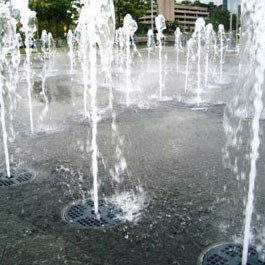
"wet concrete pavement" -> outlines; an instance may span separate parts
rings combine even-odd
[[[70,100],[54,100],[56,105],[51,105],[49,118],[38,123],[48,125],[40,127],[43,131],[32,136],[28,134],[26,106],[23,113],[16,114],[19,134],[10,148],[14,163],[24,167],[34,169],[37,175],[34,181],[24,186],[0,189],[0,265],[30,265],[34,264],[63,265],[152,265],[191,265],[196,264],[199,254],[210,244],[223,241],[232,241],[242,238],[244,201],[246,181],[238,182],[231,172],[222,165],[222,151],[225,141],[223,129],[223,105],[212,106],[200,111],[193,110],[175,100],[159,102],[147,109],[136,107],[126,108],[118,102],[115,107],[119,132],[124,139],[123,150],[130,174],[130,180],[125,178],[123,190],[129,189],[131,183],[143,186],[148,202],[139,221],[135,223],[125,223],[111,229],[79,230],[68,225],[62,218],[64,208],[73,201],[82,198],[80,190],[80,175],[84,178],[81,191],[90,191],[92,186],[92,177],[90,171],[90,152],[87,148],[90,139],[91,125],[81,118],[82,104],[78,101],[73,105]],[[108,172],[113,163],[113,146],[111,142],[111,115],[106,112],[99,124],[98,142],[100,151],[99,168],[99,177],[101,181],[100,196],[110,196],[115,191],[110,184]],[[58,93],[58,83],[62,92],[73,86],[68,79],[55,82],[53,87]],[[79,99],[83,89],[76,82],[74,88],[79,87],[74,93]],[[260,195],[259,211],[263,218],[262,212],[264,203],[262,195]],[[35,104],[35,117],[39,116],[42,108]],[[99,93],[106,94],[106,90],[101,88]],[[67,92],[67,99],[73,94]]]

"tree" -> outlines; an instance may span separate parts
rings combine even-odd
[[[209,5],[209,4],[202,3],[198,0],[195,0],[193,3],[194,6],[207,7],[208,9]]]
[[[214,12],[217,7],[218,6],[213,3],[213,2],[209,2],[208,7],[208,9],[210,13]]]
[[[181,4],[188,5],[192,5],[192,2],[187,0],[186,1],[182,1]]]
[[[131,14],[131,15],[136,22],[138,22],[140,17],[144,16],[146,14],[147,10],[150,10],[151,4],[151,0],[114,0],[115,10],[117,21],[117,27],[121,27],[122,25],[123,19],[127,14]]]
[[[219,6],[211,13],[209,17],[208,22],[213,24],[213,26],[216,31],[218,30],[218,26],[219,24],[223,24],[225,28],[225,30],[229,30],[230,26],[230,13],[229,11],[222,8],[222,6]],[[236,29],[236,21],[237,17],[234,13],[233,15],[233,30]]]
[[[43,25],[48,30],[55,34],[57,40],[63,32],[63,26],[65,25],[69,26],[73,21],[72,15],[77,11],[73,7],[74,0],[30,0],[30,8],[36,12],[39,23],[41,29]]]
[[[166,21],[166,25],[167,29],[164,31],[168,34],[173,34],[176,30],[177,26],[178,27],[182,28],[182,25],[177,21]]]

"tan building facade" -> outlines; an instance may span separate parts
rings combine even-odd
[[[158,12],[159,14],[163,14],[166,19],[166,20],[173,21],[174,21],[175,17],[174,11],[175,5],[175,4],[174,0],[157,0],[157,6]]]
[[[208,8],[206,7],[194,6],[190,5],[176,4],[174,0],[157,0],[157,4],[154,6],[153,17],[153,18],[159,14],[163,14],[168,21],[178,21],[182,26],[184,32],[193,32],[195,27],[195,23],[198,18],[202,18],[207,19],[209,16]],[[146,16],[142,17],[140,20],[141,23],[148,24],[152,25],[151,24],[152,17],[151,10],[147,12]]]

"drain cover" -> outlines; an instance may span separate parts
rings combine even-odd
[[[64,211],[64,217],[67,223],[77,228],[87,229],[90,228],[107,228],[119,225],[121,221],[117,216],[120,212],[115,205],[102,199],[99,202],[99,208],[100,218],[98,219],[94,212],[94,202],[91,200],[81,201],[74,203],[70,204]]]
[[[242,256],[242,252],[243,250],[242,245],[238,244],[228,243],[224,243],[226,244],[221,244],[213,246],[207,249],[201,256],[199,260],[198,265],[241,265]],[[248,261],[247,265],[265,265],[265,263],[260,260],[259,259],[257,251],[252,247],[250,247],[248,254]]]
[[[11,177],[9,178],[5,169],[1,169],[0,172],[0,187],[17,186],[25,184],[30,182],[34,179],[36,175],[35,174],[32,170],[27,169],[15,168],[11,168]]]

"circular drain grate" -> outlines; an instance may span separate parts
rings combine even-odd
[[[36,174],[32,171],[28,169],[12,168],[11,169],[11,175],[10,179],[7,175],[6,169],[1,169],[0,172],[0,188],[2,187],[17,186],[25,184],[30,182],[35,178]]]
[[[228,243],[224,243],[226,244],[221,244],[213,246],[207,249],[201,256],[199,260],[198,265],[241,265],[242,255],[242,249],[243,251],[242,245],[238,244]],[[259,259],[257,251],[252,247],[250,247],[248,254],[248,261],[247,265],[265,265],[265,263],[260,260]]]
[[[115,205],[102,199],[99,202],[99,208],[100,218],[98,219],[94,212],[94,202],[91,200],[81,201],[71,204],[65,209],[64,213],[64,217],[67,223],[68,223],[72,226],[79,228],[85,229],[92,228],[109,228],[120,224],[121,220],[117,217],[120,212],[115,206]]]

